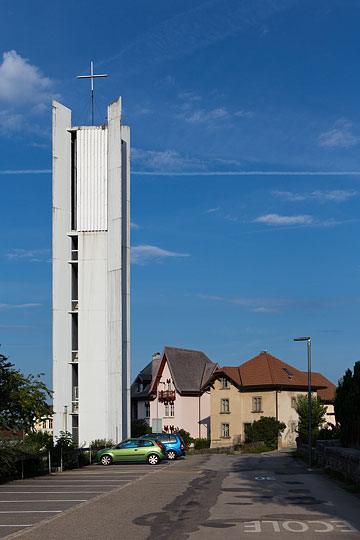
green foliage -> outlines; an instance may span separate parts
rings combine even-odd
[[[47,403],[47,399],[51,397],[52,393],[40,379],[43,374],[25,376],[18,370],[14,369],[14,365],[4,355],[0,354],[0,426],[6,426],[14,429],[23,430],[27,433],[31,431],[36,422],[43,417],[51,414],[51,408]]]
[[[341,441],[344,446],[360,447],[360,360],[354,364],[353,374],[349,368],[343,377],[339,382],[334,403],[336,419],[340,426],[340,435]]]
[[[4,479],[8,477],[17,473],[17,463],[21,458],[23,454],[22,447],[22,440],[15,438],[0,438],[0,479]]]
[[[318,438],[321,426],[324,424],[326,415],[326,406],[322,402],[318,396],[311,395],[311,428],[312,444]],[[299,416],[298,432],[300,441],[304,443],[308,443],[308,396],[301,396],[297,401],[295,409]]]
[[[211,439],[209,438],[195,438],[194,442],[194,446],[195,450],[206,448],[209,448],[210,446]]]
[[[134,437],[139,437],[146,434],[147,433],[148,425],[145,419],[136,419],[131,421],[131,436]]]
[[[187,450],[194,441],[189,432],[181,428],[175,428],[174,433],[175,434],[177,434],[181,436],[184,442],[185,447]]]
[[[270,450],[277,449],[278,441],[278,436],[287,426],[282,422],[280,422],[273,417],[261,417],[260,420],[254,421],[250,426],[246,428],[246,433],[245,433],[247,442],[263,442],[267,449]]]
[[[111,448],[115,446],[115,444],[113,440],[112,439],[106,440],[108,439],[96,439],[92,441],[91,441],[89,446],[93,449],[98,449],[96,450],[107,448]]]
[[[325,427],[320,429],[318,436],[318,440],[327,440],[340,439],[340,430],[338,426],[335,426],[331,424],[329,424]]]

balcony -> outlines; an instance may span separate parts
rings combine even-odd
[[[176,394],[175,390],[166,390],[162,391],[159,391],[158,394],[158,398],[160,402],[170,402],[175,400],[176,398]]]

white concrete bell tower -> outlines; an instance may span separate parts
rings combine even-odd
[[[54,435],[58,436],[60,431],[70,431],[81,445],[88,445],[92,440],[100,438],[112,439],[116,442],[130,435],[130,182],[130,128],[121,123],[121,97],[108,106],[108,124],[100,126],[71,126],[71,110],[53,101],[53,378],[54,400]]]

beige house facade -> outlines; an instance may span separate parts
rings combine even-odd
[[[245,433],[246,427],[263,416],[276,418],[287,426],[279,439],[279,447],[295,447],[297,434],[298,415],[295,409],[298,398],[307,395],[307,373],[302,372],[267,353],[264,352],[238,367],[225,367],[217,369],[208,382],[204,385],[204,389],[210,390],[210,413],[211,447],[225,447],[245,442]],[[333,406],[330,402],[336,387],[322,375],[317,373],[312,376],[311,385],[313,394],[318,394],[328,406],[327,422],[334,423]]]

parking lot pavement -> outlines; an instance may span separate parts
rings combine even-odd
[[[160,466],[154,467],[147,464],[117,464],[110,467],[104,467],[100,465],[92,465],[76,470],[23,480],[19,480],[0,485],[0,540],[11,534],[31,527],[38,522],[62,513],[70,508],[107,493],[114,489],[133,483],[153,472],[165,469],[169,466],[169,462],[162,462]]]

